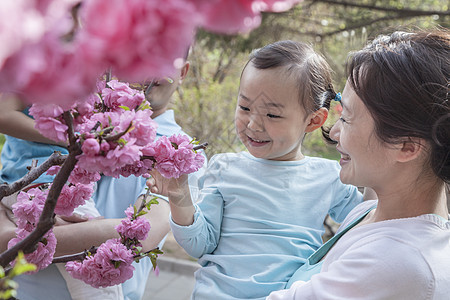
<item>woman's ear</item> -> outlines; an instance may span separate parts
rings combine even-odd
[[[397,161],[402,162],[407,162],[415,159],[419,156],[425,151],[426,145],[425,141],[423,139],[410,137],[406,139],[406,140],[399,144],[399,150],[397,156]]]
[[[309,117],[310,122],[309,123],[306,127],[305,132],[311,132],[321,127],[325,122],[328,116],[328,111],[326,108],[322,107],[311,114]]]

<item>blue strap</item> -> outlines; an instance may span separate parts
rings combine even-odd
[[[360,222],[369,212],[375,208],[376,208],[376,205],[375,205],[369,209],[362,215],[351,223],[344,229],[334,236],[324,244],[315,252],[308,258],[310,266],[318,263],[328,252],[331,248],[340,238],[343,235],[352,228]]]

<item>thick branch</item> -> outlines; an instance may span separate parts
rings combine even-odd
[[[69,177],[77,162],[76,156],[82,153],[80,146],[76,141],[76,138],[74,134],[72,120],[72,115],[67,110],[63,115],[65,121],[68,126],[69,144],[69,154],[65,160],[60,170],[53,180],[53,183],[50,189],[41,215],[35,229],[23,240],[18,243],[1,254],[0,255],[0,265],[6,267],[16,257],[19,250],[24,250],[24,252],[34,250],[33,248],[41,239],[44,234],[54,226],[54,211],[57,201],[62,189]]]
[[[25,175],[24,177],[13,183],[9,184],[4,184],[0,185],[0,199],[15,193],[30,184],[45,172],[51,167],[55,165],[61,165],[66,159],[68,155],[63,155],[59,152],[54,152],[45,162],[36,168],[32,168],[30,172]]]
[[[38,223],[36,227],[26,238],[4,252],[0,256],[0,266],[6,267],[16,257],[19,250],[23,249],[25,252],[33,247],[39,242],[44,234],[54,226],[54,210],[59,196],[62,189],[75,165],[77,161],[75,157],[81,153],[81,149],[78,153],[78,151],[69,153],[69,154],[55,178],[49,192],[41,215]]]

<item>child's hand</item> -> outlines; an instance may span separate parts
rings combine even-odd
[[[170,181],[173,179],[168,179],[162,176],[158,171],[154,170],[150,171],[151,177],[147,179],[146,184],[152,193],[158,194],[164,196],[168,197],[168,192]]]
[[[153,170],[150,172],[151,176],[146,183],[152,193],[159,194],[164,196],[168,196],[170,203],[174,204],[178,206],[192,206],[192,201],[190,197],[190,194],[188,182],[188,175],[182,175],[178,178],[170,178],[170,179],[163,177],[157,170]]]

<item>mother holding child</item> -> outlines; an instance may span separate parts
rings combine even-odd
[[[377,193],[378,201],[366,201],[354,208],[342,224],[336,236],[316,251],[289,281],[285,290],[272,292],[267,300],[294,299],[433,299],[437,300],[450,299],[450,226],[446,195],[450,179],[450,102],[449,98],[450,70],[450,31],[444,30],[411,33],[396,32],[388,36],[380,36],[363,49],[354,53],[350,57],[348,68],[349,77],[342,96],[342,116],[331,130],[330,137],[337,142],[337,149],[341,154],[341,166],[340,177],[343,183],[369,187]]]
[[[243,193],[240,187],[245,186],[257,193],[260,178],[270,178],[270,187],[279,188],[273,168],[275,164],[306,161],[300,151],[304,133],[320,127],[324,121],[331,97],[325,95],[327,105],[317,104],[311,112],[305,107],[302,111],[297,98],[298,82],[292,92],[274,76],[270,80],[260,74],[274,74],[277,60],[263,56],[284,43],[264,48],[253,56],[243,71],[236,115],[237,129],[243,113],[251,117],[240,132],[259,133],[280,127],[273,136],[285,136],[293,132],[292,147],[281,144],[276,155],[268,156],[262,144],[276,144],[268,138],[240,137],[250,154],[241,155],[235,159],[239,172],[250,172],[252,166],[244,158],[253,155],[252,159],[272,166],[265,169],[272,177],[262,177],[263,171],[253,174],[257,177],[251,185],[229,179],[227,189],[219,187],[225,184],[226,172],[230,173],[230,163],[223,168],[223,175],[214,177],[212,186],[203,187],[201,194],[206,195],[195,208],[181,180],[166,182],[157,174],[147,183],[154,191],[168,193],[172,214],[171,225],[178,242],[186,249],[209,248],[195,255],[203,267],[197,273],[193,299],[262,299],[276,300],[287,299],[387,299],[391,300],[430,299],[439,300],[450,299],[450,226],[446,195],[450,178],[450,106],[449,95],[450,61],[450,35],[447,29],[410,33],[400,32],[378,37],[363,49],[352,54],[348,66],[348,79],[341,99],[342,115],[330,132],[324,134],[336,142],[341,156],[339,177],[344,184],[372,188],[379,198],[360,203],[360,197],[346,198],[346,216],[336,235],[318,249],[320,243],[307,254],[294,249],[306,243],[288,243],[302,233],[294,225],[318,210],[309,203],[302,214],[297,205],[306,203],[301,194],[288,191],[278,198],[262,197],[248,202],[250,192]],[[266,112],[259,118],[253,117],[250,100],[240,95],[251,94],[256,104],[258,92],[287,103],[275,107],[286,107],[288,100],[299,111],[308,112],[301,123],[288,125],[293,108],[280,113]],[[299,63],[290,61],[292,54],[281,51],[281,70],[292,72]],[[264,232],[272,224],[282,222],[290,236],[279,230]],[[317,193],[327,189],[321,188],[310,191],[315,203],[324,200]],[[241,237],[243,231],[254,233],[239,242],[229,242],[230,238]],[[317,89],[300,89],[305,95],[322,87],[322,95],[329,84],[316,85]],[[300,178],[312,172],[299,172],[291,179],[303,187]],[[286,221],[287,212],[279,213],[279,206],[298,213]],[[316,71],[305,86],[321,78]],[[212,216],[201,224],[200,212]],[[236,263],[236,255],[246,256],[245,262]],[[216,202],[210,202],[209,190],[214,191]],[[263,213],[257,221],[254,217],[256,208]],[[207,239],[206,232],[214,232],[214,238]],[[257,114],[263,103],[253,106]],[[282,149],[291,156],[279,156]],[[235,178],[249,179],[252,174]],[[260,68],[260,60],[269,65]],[[292,196],[296,199],[292,202],[285,202]],[[267,209],[267,203],[278,209]],[[275,260],[279,257],[285,258],[280,263]],[[308,58],[318,57],[309,52]],[[315,218],[323,221],[323,214]],[[310,95],[305,99],[316,99]]]

